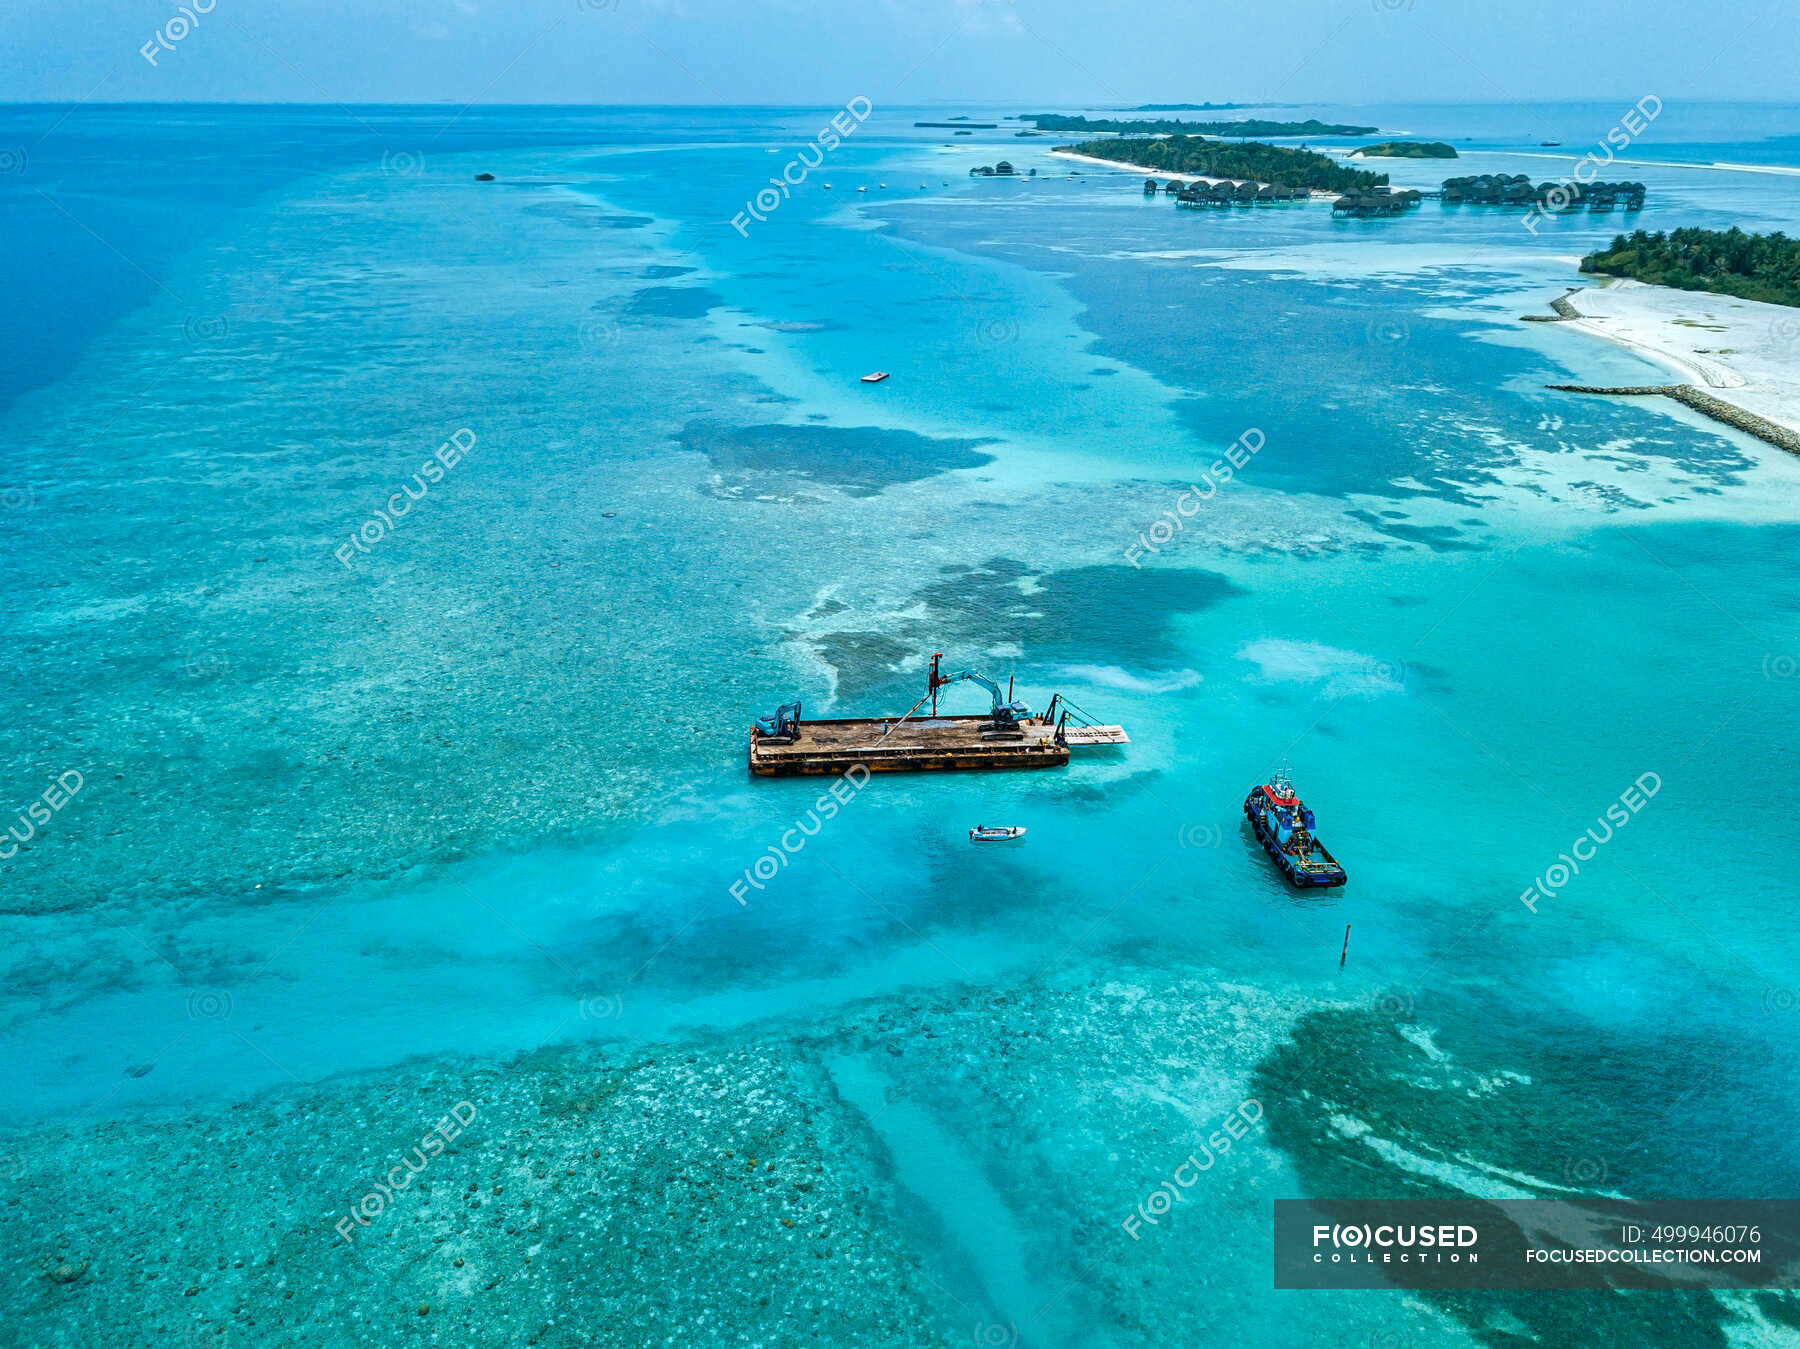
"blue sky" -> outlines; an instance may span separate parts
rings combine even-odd
[[[1800,100],[1800,30],[1791,0],[1702,5],[1674,0],[1249,0],[1227,5],[1170,0],[1098,5],[1067,0],[762,0],[284,0],[9,0],[0,46],[0,100],[132,100],[661,103],[764,103],[838,105],[859,92],[883,105],[962,100],[1071,106],[1183,101],[1383,102],[1638,99]],[[140,50],[162,32],[153,65]]]

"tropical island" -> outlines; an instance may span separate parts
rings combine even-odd
[[[1198,122],[1175,119],[1090,119],[1084,116],[1068,116],[1053,114],[1023,114],[1019,120],[1033,123],[1042,131],[1109,133],[1132,135],[1206,135],[1240,137],[1282,137],[1361,136],[1376,133],[1377,127],[1324,123],[1312,118],[1303,122],[1254,120]]]
[[[1800,306],[1800,242],[1779,232],[1767,235],[1747,233],[1735,227],[1723,232],[1694,228],[1678,229],[1668,233],[1642,231],[1616,236],[1610,248],[1585,255],[1579,264],[1583,273],[1609,275],[1685,290],[1710,292],[1781,305]]]
[[[1794,307],[1800,306],[1800,242],[1778,232],[1762,236],[1735,228],[1723,232],[1696,228],[1615,236],[1611,246],[1581,259],[1581,272],[1622,279],[1593,289],[1572,291],[1550,302],[1560,322],[1627,347],[1674,372],[1681,382],[1609,386],[1553,384],[1549,388],[1572,393],[1633,397],[1662,396],[1789,451],[1800,454],[1800,376],[1793,361]]]
[[[1349,168],[1320,153],[1252,142],[1229,143],[1192,136],[1178,135],[1158,138],[1094,140],[1056,151],[1140,171],[1219,179],[1250,180],[1335,192],[1349,192],[1387,184],[1388,175]]]
[[[1385,141],[1356,149],[1351,152],[1352,157],[1382,157],[1452,159],[1459,157],[1455,148],[1446,142]]]

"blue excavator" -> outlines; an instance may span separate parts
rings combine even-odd
[[[762,737],[792,740],[797,738],[802,708],[801,700],[797,700],[789,704],[781,705],[773,715],[756,718],[756,728]]]
[[[1012,701],[1010,691],[1003,695],[998,684],[972,669],[965,669],[945,675],[941,671],[942,652],[933,654],[929,674],[929,693],[932,700],[932,716],[937,716],[937,692],[951,683],[972,682],[988,690],[992,697],[992,713],[995,729],[1016,730],[1020,722],[1029,720],[1032,712],[1024,703]]]

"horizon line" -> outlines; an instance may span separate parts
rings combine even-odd
[[[462,102],[454,98],[427,100],[350,99],[274,100],[206,99],[171,100],[74,98],[66,99],[0,100],[0,108],[61,108],[70,106],[300,108],[367,107],[486,109],[492,110],[553,108],[662,110],[741,109],[813,111],[841,106],[838,102],[767,103],[753,102],[638,102],[592,103],[549,100],[526,102]],[[1094,111],[1184,111],[1388,107],[1447,107],[1518,108],[1548,104],[1605,104],[1620,99],[1635,101],[1632,95],[1589,94],[1578,98],[1503,100],[1340,101],[1214,102],[1211,106],[1152,103],[1123,107],[1114,101],[934,99],[888,104],[895,108],[950,107],[1037,108],[1056,106]],[[1676,102],[1745,107],[1800,107],[1800,99],[1678,98]]]

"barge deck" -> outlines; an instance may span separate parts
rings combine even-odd
[[[993,717],[973,716],[854,718],[799,721],[790,736],[770,736],[753,727],[748,750],[749,771],[760,776],[840,775],[860,765],[870,772],[1049,768],[1067,766],[1071,752],[1052,721],[1033,719],[1020,720],[1012,733],[996,733]]]

